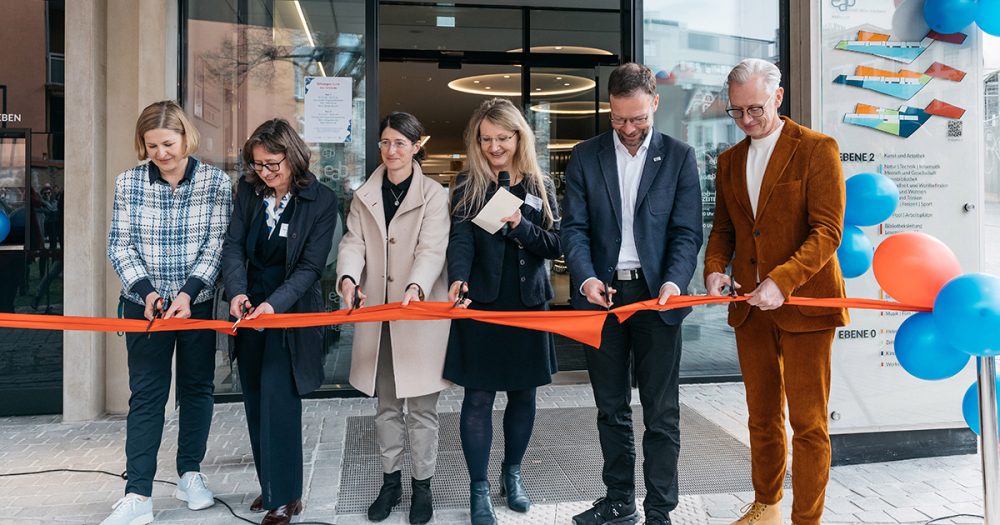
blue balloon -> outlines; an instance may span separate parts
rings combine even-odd
[[[951,34],[959,32],[975,21],[979,12],[979,7],[976,0],[925,0],[923,10],[925,21],[933,30],[943,34]]]
[[[963,370],[970,359],[970,355],[951,346],[937,328],[931,313],[921,312],[908,317],[899,328],[895,336],[894,347],[897,360],[906,371],[917,378],[927,380],[939,380],[951,377]]]
[[[979,10],[976,18],[976,22],[980,29],[986,33],[996,36],[1000,36],[1000,0],[979,0]]]
[[[899,201],[899,190],[895,183],[885,175],[873,173],[860,173],[849,178],[846,182],[846,203],[844,220],[845,224],[860,226],[873,226],[881,223],[889,219],[896,209]]]
[[[843,276],[847,278],[853,278],[864,274],[871,267],[874,254],[874,246],[868,237],[860,228],[850,225],[845,225],[840,246],[837,250],[837,256]]]
[[[1000,277],[982,273],[968,273],[952,279],[939,291],[934,303],[933,316],[939,330],[952,345],[970,354],[980,356],[993,356],[1000,355]],[[921,276],[912,276],[917,280]]]
[[[6,213],[2,210],[0,210],[0,244],[4,241],[10,232],[11,226],[9,218]]]
[[[977,434],[981,434],[981,429],[978,388],[978,381],[972,383],[963,396],[962,407],[963,416],[969,428]],[[998,399],[1000,399],[1000,376],[998,376],[996,384],[997,384]]]

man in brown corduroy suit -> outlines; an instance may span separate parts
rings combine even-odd
[[[734,525],[782,525],[780,506],[787,454],[783,407],[787,398],[790,423],[793,430],[792,449],[793,525],[818,525],[821,521],[831,456],[827,410],[830,386],[831,350],[835,329],[850,322],[846,310],[839,308],[803,308],[783,304],[791,294],[806,297],[845,297],[843,280],[835,254],[841,240],[845,197],[844,184],[837,141],[777,115],[783,96],[778,68],[769,62],[747,58],[729,73],[729,114],[748,137],[719,156],[716,180],[716,211],[705,257],[704,274],[709,295],[721,295],[727,285],[748,293],[749,300],[730,305],[729,324],[734,327],[749,414],[754,501]],[[725,270],[731,263],[733,284]]]

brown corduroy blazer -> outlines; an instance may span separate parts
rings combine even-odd
[[[724,273],[731,261],[734,279],[743,286],[739,293],[746,293],[754,289],[759,281],[770,278],[776,283],[785,297],[845,298],[844,283],[836,254],[842,236],[845,199],[845,189],[838,144],[833,138],[799,125],[787,117],[782,117],[784,125],[766,169],[759,195],[756,218],[753,214],[746,182],[746,163],[750,141],[749,137],[719,155],[716,179],[716,206],[713,226],[706,249],[704,275],[714,272]],[[784,305],[771,313],[776,323],[783,331],[805,332],[847,325],[850,321],[846,309]],[[729,324],[737,328],[744,322],[752,307],[745,302],[730,304]]]

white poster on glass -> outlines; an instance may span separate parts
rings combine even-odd
[[[907,231],[924,232],[944,241],[958,257],[964,272],[979,271],[982,240],[979,212],[982,208],[981,153],[982,130],[981,49],[979,30],[973,25],[954,35],[933,33],[922,17],[923,0],[822,1],[822,18],[817,129],[836,138],[840,146],[845,179],[862,172],[882,173],[892,179],[901,191],[897,212],[881,225],[862,228],[876,247],[890,234]],[[842,433],[962,427],[961,396],[975,377],[973,360],[958,376],[938,382],[916,379],[900,367],[893,350],[894,334],[910,313],[889,311],[851,310],[851,325],[837,331],[834,345],[830,433]],[[891,300],[880,288],[871,269],[862,276],[846,280],[849,297]]]
[[[351,77],[317,77],[307,76],[304,80],[304,105],[305,141],[315,143],[340,143],[351,142],[351,122],[353,111],[353,101],[352,97],[353,81]]]

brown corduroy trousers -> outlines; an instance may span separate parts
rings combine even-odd
[[[757,502],[776,505],[781,499],[786,468],[787,442],[785,432],[784,409],[787,398],[790,425],[793,430],[792,447],[792,487],[793,491],[792,522],[796,525],[819,525],[824,508],[825,490],[829,477],[831,449],[828,427],[828,407],[831,371],[831,348],[835,329],[796,333],[782,330],[774,323],[770,313],[754,308],[744,323],[735,329],[740,364],[745,386],[749,417],[753,485]]]

